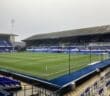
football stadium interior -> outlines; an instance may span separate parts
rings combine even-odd
[[[106,25],[104,26],[99,26],[79,29],[62,31],[61,32],[57,32],[42,34],[38,34],[30,37],[24,40],[22,40],[26,43],[26,47],[25,51],[21,52],[17,52],[13,45],[14,39],[17,35],[11,34],[0,34],[0,89],[0,96],[110,96],[110,25]]]

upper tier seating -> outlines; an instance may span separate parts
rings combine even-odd
[[[0,41],[0,47],[12,47],[12,45],[9,41],[1,40]]]

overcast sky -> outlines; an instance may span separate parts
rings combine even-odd
[[[20,35],[17,37],[17,41],[24,39],[34,34],[39,34],[48,32],[52,32],[64,30],[80,28],[92,26],[101,25],[105,25],[110,24],[110,0],[0,0],[0,33],[11,33],[11,19],[13,19],[15,20],[14,27],[14,33]]]

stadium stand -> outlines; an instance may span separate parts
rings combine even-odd
[[[5,77],[0,77],[0,84],[3,89],[8,89],[20,87],[20,82],[13,80],[10,79]]]
[[[20,89],[21,89],[21,86],[20,82],[16,80],[10,79],[7,77],[0,77],[0,96],[13,96],[13,94],[14,92]],[[11,91],[11,92],[10,93],[10,91]],[[13,90],[13,93],[12,92]]]
[[[109,53],[110,49],[110,42],[109,44],[110,40],[109,38],[110,36],[110,25],[105,25],[107,26],[101,26],[86,28],[79,29],[73,30],[69,30],[60,32],[56,32],[44,34],[40,34],[32,36],[22,41],[26,42],[27,48],[26,50],[30,52],[44,52],[61,53],[61,52],[65,53],[71,51],[71,53],[75,53],[80,51],[82,54],[83,52],[88,53],[92,52],[95,53],[99,53],[108,51]]]
[[[18,36],[14,34],[6,34],[0,33],[0,52],[11,52],[13,50],[13,46],[12,42],[16,42],[14,40],[15,36]],[[13,38],[13,39],[12,40],[12,38]]]
[[[12,44],[10,42],[3,40],[0,41],[0,46],[3,47],[12,47]]]
[[[40,34],[32,36],[24,40],[22,40],[26,42],[28,47],[31,46],[44,46],[42,45],[46,46],[47,44],[47,46],[51,45],[49,46],[55,45],[59,46],[63,46],[67,45],[66,46],[69,44],[70,45],[84,45],[85,43],[87,44],[93,42],[110,42],[110,38],[109,40],[110,34],[110,25],[105,25],[107,26],[102,26],[92,27],[79,29],[73,30],[69,30],[60,32],[56,32],[44,34]]]
[[[11,50],[13,46],[12,45],[9,41],[1,40],[0,41],[0,52],[10,52],[10,50]]]

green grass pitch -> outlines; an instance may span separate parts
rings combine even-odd
[[[1,53],[0,56],[0,67],[3,68],[4,68],[20,72],[29,74],[35,76],[40,77],[46,79],[52,79],[65,74],[68,74],[69,67],[68,69],[69,63],[69,58],[68,54],[64,53],[36,53],[26,52],[22,52],[20,53]],[[70,55],[70,60],[71,72],[78,70],[86,66],[88,66],[89,63],[90,65],[90,55],[73,54]],[[91,55],[91,60],[92,62],[99,61],[100,61],[100,56],[98,55]]]

